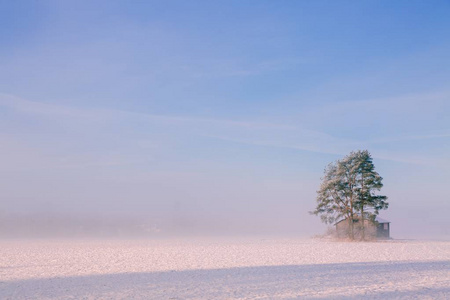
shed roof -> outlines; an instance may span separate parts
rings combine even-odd
[[[390,223],[390,221],[383,219],[377,216],[376,215],[375,221],[379,223]],[[339,221],[334,224],[335,225],[347,219],[346,217],[345,219],[343,219]]]
[[[390,223],[390,221],[383,219],[377,216],[375,219],[378,223]]]

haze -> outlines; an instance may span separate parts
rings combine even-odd
[[[368,149],[385,185],[381,192],[389,197],[390,207],[379,215],[391,221],[391,236],[395,238],[450,238],[450,200],[448,194],[450,159],[450,5],[448,1],[366,1],[362,2],[320,1],[1,1],[0,54],[0,215],[3,236],[89,233],[89,228],[100,234],[120,231],[126,234],[143,227],[152,236],[171,234],[194,235],[284,235],[307,236],[324,232],[327,227],[307,212],[314,208],[316,192],[326,165],[356,149]]]

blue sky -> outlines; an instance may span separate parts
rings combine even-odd
[[[448,236],[450,200],[446,190],[450,160],[450,3],[446,1],[57,1],[0,1],[2,25],[0,29],[0,152],[2,158],[0,207],[3,212],[33,211],[116,213],[142,213],[161,218],[175,215],[200,220],[221,219],[223,223],[248,223],[249,217],[258,228],[268,228],[276,232],[307,232],[308,223],[320,224],[306,212],[312,209],[323,169],[329,163],[356,149],[369,149],[385,184],[383,191],[390,198],[391,208],[382,215],[398,224],[392,230],[406,236],[412,229],[430,236]]]

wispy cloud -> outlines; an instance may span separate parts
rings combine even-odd
[[[209,137],[231,142],[266,147],[273,147],[305,151],[317,153],[328,154],[339,156],[346,156],[350,151],[369,148],[362,143],[353,141],[344,141],[333,138],[334,142],[329,141],[321,144],[319,143],[293,143],[274,141],[264,141],[248,139],[242,139],[219,136],[208,135]],[[424,155],[414,155],[407,153],[398,153],[386,151],[372,151],[373,158],[389,161],[417,165],[447,168],[450,164],[450,159],[435,157],[431,157]]]
[[[164,126],[174,127],[186,134],[201,136],[236,143],[259,146],[290,149],[342,156],[353,150],[368,148],[376,144],[399,142],[406,140],[418,140],[449,137],[450,133],[444,132],[406,136],[379,138],[368,140],[363,140],[339,138],[322,131],[312,130],[292,125],[264,122],[257,122],[250,120],[236,120],[182,116],[161,115],[110,109],[86,109],[32,101],[9,95],[0,94],[0,105],[13,110],[19,113],[39,116],[50,119],[60,118],[64,119],[89,120],[97,121],[101,120],[114,123],[126,122],[130,120],[136,120],[158,124]],[[440,166],[449,164],[445,159],[404,152],[400,155],[391,151],[380,151],[378,149],[373,152],[375,158],[405,163]],[[330,104],[320,110],[340,110],[362,108],[369,110],[374,108],[387,109],[383,106],[394,101],[398,104],[422,101],[424,97],[416,96],[388,99],[353,102],[346,102],[339,104]],[[86,162],[81,162],[82,165],[110,165],[118,163],[118,157],[112,160],[92,159]],[[447,94],[434,94],[435,102],[446,98]],[[310,117],[320,118],[320,112],[313,110],[309,112]],[[128,161],[142,161],[139,159],[132,159]],[[73,167],[73,163],[64,164]],[[430,96],[424,99],[430,100]]]
[[[410,119],[429,117],[434,117],[436,113],[450,109],[450,90],[431,93],[403,95],[391,97],[376,98],[359,100],[347,100],[323,103],[319,106],[314,106],[306,112],[309,114],[327,116],[333,115],[338,117],[337,120],[348,122],[379,120],[384,122],[401,121],[410,123]]]
[[[296,128],[288,125],[259,122],[246,121],[223,119],[202,118],[198,117],[162,115],[121,110],[111,109],[93,109],[95,108],[86,109],[64,106],[27,100],[14,96],[4,94],[0,94],[0,105],[6,107],[10,108],[23,113],[56,117],[68,117],[82,119],[94,119],[119,120],[125,118],[139,118],[145,120],[158,121],[175,124],[188,123],[194,123],[207,126],[208,124],[235,127],[239,127],[251,129],[264,129],[268,128],[284,130],[292,130]]]
[[[450,132],[445,132],[441,133],[432,133],[420,135],[403,136],[397,137],[391,137],[376,139],[369,140],[368,143],[373,144],[379,144],[396,142],[421,140],[446,138],[450,137]]]

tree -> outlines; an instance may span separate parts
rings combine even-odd
[[[361,236],[363,240],[365,237],[365,230],[364,221],[365,219],[374,221],[380,210],[388,208],[387,196],[377,195],[374,193],[383,187],[382,181],[382,177],[376,172],[371,155],[367,150],[354,152],[353,154],[355,157],[355,165],[357,168],[357,178],[356,201],[355,206],[359,212],[361,219]]]
[[[324,223],[331,224],[341,219],[347,219],[349,228],[348,237],[353,240],[355,237],[355,232],[354,223],[361,220],[360,224],[361,238],[365,239],[365,231],[364,220],[369,220],[374,221],[380,210],[388,208],[387,197],[375,194],[383,187],[382,178],[375,170],[370,153],[367,150],[352,152],[342,159],[328,165],[325,170],[321,185],[317,193],[317,205],[315,210],[310,213],[319,216]]]

